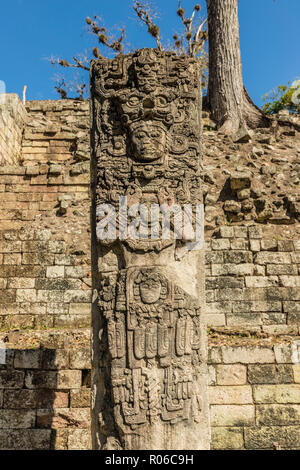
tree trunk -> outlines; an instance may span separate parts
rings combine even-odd
[[[212,115],[212,119],[216,121],[221,127],[221,131],[228,134],[236,132],[242,126],[248,126],[252,128],[261,127],[269,127],[270,121],[266,115],[253,103],[243,85],[239,33],[238,9],[237,0],[206,0],[208,13],[209,43],[209,71],[208,102]]]

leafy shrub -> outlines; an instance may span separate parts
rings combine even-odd
[[[286,85],[281,85],[271,92],[267,94],[263,97],[264,104],[263,107],[264,112],[268,114],[275,114],[282,110],[287,110],[292,113],[300,113],[300,79],[293,82],[290,82]]]

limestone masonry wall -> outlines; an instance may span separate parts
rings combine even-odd
[[[85,331],[69,332],[65,330],[61,332],[9,334],[10,340],[16,344],[16,348],[8,342],[6,346],[5,357],[3,353],[0,362],[0,449],[42,449],[73,450],[90,448],[90,363],[89,330]]]
[[[90,366],[89,329],[72,331],[18,332],[0,334],[0,339],[6,341],[5,357],[1,354],[0,365],[0,449],[47,449],[68,450],[87,449],[91,448],[90,429]],[[257,344],[236,339],[231,345],[215,346],[212,340],[209,349],[209,389],[212,441],[212,449],[300,449],[300,366],[299,361],[300,341],[268,342]]]
[[[14,94],[8,94],[4,95],[1,95],[0,108],[0,166],[6,164],[18,164],[21,154],[21,146],[23,133],[25,126],[26,116],[26,112],[25,108],[19,99],[18,95]]]
[[[73,100],[28,102],[25,109],[15,96],[7,95],[6,104],[0,106],[0,400],[0,449],[90,449],[90,327],[93,298],[91,252],[89,118],[89,103]],[[216,207],[216,219],[208,218],[206,237],[206,273],[209,355],[212,447],[218,449],[300,449],[300,330],[300,249],[299,224],[294,212],[289,212],[289,225],[258,224],[253,220],[227,220],[226,224],[215,225],[222,210],[211,196],[210,179],[207,175],[207,203],[210,211]],[[299,194],[294,188],[293,198],[296,205]],[[300,138],[297,134],[286,138]],[[210,167],[209,174],[214,175],[214,170]],[[293,184],[297,188],[296,175]]]
[[[41,102],[38,106],[35,102],[27,104],[28,122],[22,144],[22,166],[0,166],[0,215],[1,221],[0,244],[0,329],[20,328],[82,327],[90,325],[91,299],[90,226],[89,211],[90,207],[89,162],[80,159],[80,148],[88,139],[88,125],[89,107],[88,103],[67,102],[57,104]],[[89,159],[89,151],[87,147],[85,158]]]
[[[300,331],[300,240],[263,239],[263,229],[258,226],[245,227],[241,226],[226,226],[220,228],[218,237],[207,241],[206,260],[207,265],[206,278],[208,325],[213,326],[242,327],[253,333],[271,335],[275,334],[288,335],[298,335]]]

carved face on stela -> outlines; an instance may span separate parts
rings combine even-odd
[[[160,281],[151,279],[148,279],[140,284],[140,292],[141,300],[146,304],[153,304],[157,302],[159,300],[161,292],[161,286],[162,288]]]
[[[136,162],[148,164],[151,163],[155,164],[163,162],[168,151],[168,143],[170,140],[169,134],[171,126],[174,122],[174,116],[176,107],[171,96],[167,97],[160,91],[146,95],[135,90],[128,95],[121,93],[118,98],[119,108],[122,123],[127,132],[129,140],[131,155]]]
[[[130,133],[133,156],[137,161],[146,163],[155,161],[159,159],[162,159],[166,151],[167,137],[167,133],[163,126],[152,121],[141,121],[141,122],[130,125]]]
[[[141,271],[135,280],[135,284],[138,291],[138,297],[144,304],[148,305],[152,305],[156,303],[162,299],[166,297],[167,291],[167,284],[159,274],[149,271]]]

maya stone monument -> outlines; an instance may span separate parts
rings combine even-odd
[[[99,448],[132,450],[153,449],[208,449],[210,441],[207,390],[207,363],[205,314],[203,226],[201,220],[202,199],[201,180],[201,83],[199,66],[196,59],[151,49],[143,49],[132,54],[109,59],[93,61],[91,75],[92,99],[92,146],[93,150],[95,219],[98,249],[98,308],[99,320],[93,324],[94,334],[100,341],[94,352],[94,392],[92,409],[96,425],[95,432]]]

